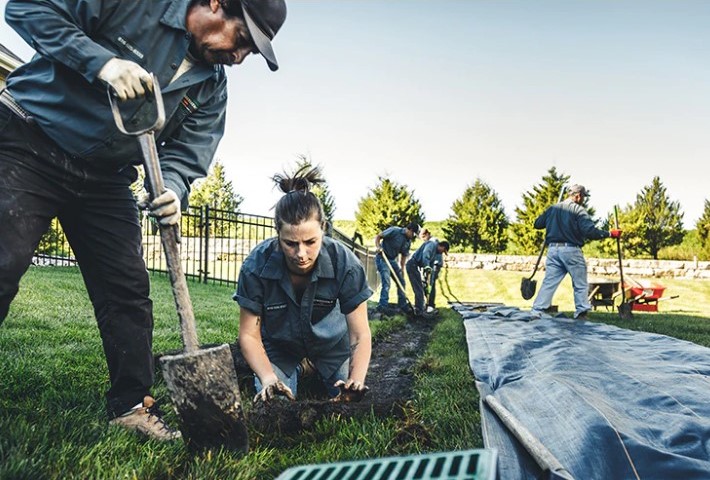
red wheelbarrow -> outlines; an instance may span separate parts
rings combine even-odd
[[[663,298],[666,287],[655,281],[638,281],[627,277],[628,283],[624,282],[624,287],[628,293],[628,297],[633,311],[658,312],[658,302],[662,300],[668,300],[678,298],[678,295]]]

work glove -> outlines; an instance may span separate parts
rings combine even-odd
[[[621,238],[622,234],[622,231],[619,229],[613,229],[608,233],[610,233],[610,237],[613,238],[618,239],[616,238]]]
[[[147,90],[153,92],[153,83],[151,75],[139,65],[134,62],[117,58],[111,58],[102,68],[98,74],[98,78],[111,86],[118,98],[122,101],[129,99],[144,96]]]
[[[149,215],[155,218],[163,226],[178,225],[181,217],[181,203],[176,193],[170,189],[167,189],[151,202],[147,194],[138,201],[139,208],[149,210]]]
[[[330,401],[337,402],[358,402],[362,400],[365,395],[369,390],[369,387],[360,382],[356,382],[350,379],[347,382],[339,380],[333,385],[341,390],[335,398]]]
[[[268,403],[277,396],[283,396],[292,401],[296,400],[290,388],[282,382],[277,380],[264,386],[255,396],[253,400],[253,403],[261,402],[266,404]]]

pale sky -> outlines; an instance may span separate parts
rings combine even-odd
[[[693,229],[710,194],[706,186],[710,175],[710,0],[287,0],[290,13],[273,44],[281,69],[272,74],[261,57],[251,56],[242,65],[228,68],[230,86],[227,131],[217,152],[236,191],[245,198],[242,212],[267,215],[279,196],[269,176],[293,166],[300,153],[322,166],[336,205],[335,219],[353,219],[359,200],[385,176],[414,190],[428,220],[444,220],[465,189],[479,177],[498,193],[511,221],[525,191],[538,184],[551,166],[591,190],[590,203],[601,217],[617,205],[626,206],[658,174],[672,200],[680,202],[686,228]],[[3,21],[0,42],[26,60],[33,52]]]

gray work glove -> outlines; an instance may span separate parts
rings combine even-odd
[[[118,98],[122,101],[139,97],[144,96],[146,91],[153,91],[153,83],[151,75],[135,62],[118,58],[111,58],[102,68],[98,74],[98,78],[112,87]]]
[[[292,401],[296,400],[290,388],[280,381],[277,381],[266,385],[256,394],[253,400],[253,404],[259,402],[268,403],[278,395],[283,396]]]
[[[362,383],[349,380],[347,382],[340,380],[333,385],[340,389],[340,393],[330,401],[337,402],[357,402],[361,401],[369,390],[367,386]]]
[[[167,190],[151,202],[148,195],[143,196],[138,202],[139,209],[149,209],[149,215],[157,219],[160,224],[164,226],[178,225],[181,217],[181,203],[176,193],[170,189],[165,189]]]

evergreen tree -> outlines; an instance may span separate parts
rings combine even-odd
[[[534,229],[534,222],[538,216],[542,214],[544,210],[558,201],[560,193],[569,180],[569,176],[557,172],[554,166],[548,170],[546,175],[542,177],[542,182],[523,194],[523,206],[515,208],[517,222],[511,224],[510,228],[512,236],[518,251],[522,254],[532,255],[538,253],[544,240],[545,231]]]
[[[702,247],[706,250],[710,250],[710,202],[706,199],[704,203],[704,208],[703,213],[700,219],[696,222],[696,227],[701,243]]]
[[[497,253],[506,249],[507,243],[507,229],[509,222],[497,193],[478,178],[473,185],[466,188],[461,198],[455,201],[451,207],[452,213],[442,227],[447,240],[453,245],[461,246],[465,249],[471,246],[473,252]]]
[[[624,246],[632,255],[649,254],[657,261],[659,250],[664,247],[680,244],[683,240],[685,234],[682,221],[683,217],[679,202],[672,201],[668,198],[666,189],[657,175],[650,185],[644,187],[636,197],[634,205],[626,208],[620,215],[620,225],[624,233]]]
[[[237,212],[241,203],[243,202],[243,197],[235,193],[232,182],[226,180],[224,166],[218,159],[213,164],[207,177],[196,181],[193,186],[189,198],[189,204],[195,207],[206,206],[231,212]]]
[[[235,193],[232,182],[226,179],[223,165],[218,159],[212,166],[209,173],[206,177],[195,182],[189,196],[189,203],[191,207],[203,207],[208,206],[212,209],[222,210],[218,215],[210,219],[210,230],[209,234],[222,237],[230,237],[236,235],[236,226],[234,222],[238,216],[240,205],[243,201],[243,197]],[[204,222],[195,220],[189,216],[183,216],[181,228],[184,235],[193,236],[204,235]]]
[[[389,226],[405,226],[411,222],[416,222],[422,226],[425,220],[420,201],[414,197],[414,191],[410,191],[406,186],[397,183],[388,178],[379,177],[379,183],[364,197],[358,202],[358,209],[355,215],[357,231],[368,237],[373,237]]]

